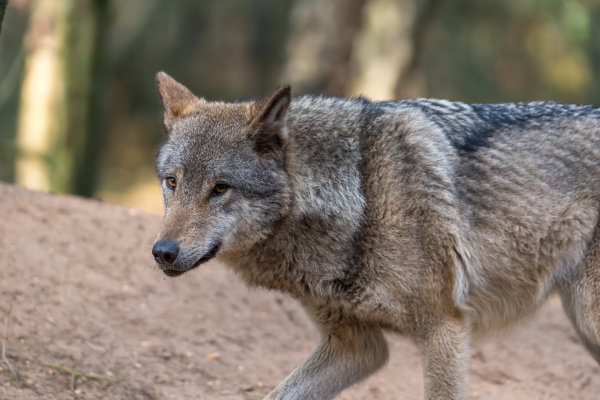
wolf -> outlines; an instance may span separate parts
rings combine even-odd
[[[469,340],[505,328],[535,311],[553,293],[559,293],[566,313],[585,347],[600,364],[600,108],[551,102],[476,104],[430,99],[372,102],[364,98],[292,97],[290,86],[283,86],[261,100],[230,103],[210,102],[196,95],[162,71],[155,76],[163,106],[166,138],[156,157],[156,169],[164,201],[163,224],[152,252],[160,269],[168,276],[178,276],[215,257],[236,272],[248,285],[283,291],[299,301],[321,335],[317,347],[266,399],[329,399],[382,366],[389,356],[383,331],[393,331],[413,339],[421,353],[426,399],[464,399]]]

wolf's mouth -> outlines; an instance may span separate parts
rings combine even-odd
[[[182,270],[168,269],[163,269],[163,271],[167,276],[171,277],[175,277],[195,268],[204,263],[215,257],[220,247],[220,243],[217,243],[204,255],[190,267],[186,269]]]

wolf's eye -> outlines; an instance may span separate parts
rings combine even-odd
[[[217,196],[221,195],[226,192],[229,188],[230,186],[226,184],[220,183],[218,184],[216,184],[211,193],[211,196]]]
[[[172,177],[167,177],[166,179],[165,177],[166,184],[169,189],[173,190],[176,188],[176,184],[177,184],[176,178]]]

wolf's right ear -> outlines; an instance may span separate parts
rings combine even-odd
[[[206,102],[205,100],[197,97],[191,91],[163,71],[156,73],[156,82],[163,106],[164,110],[164,115],[163,120],[165,127],[169,130],[175,120],[197,112],[199,107]]]

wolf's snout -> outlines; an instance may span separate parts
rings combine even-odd
[[[169,266],[173,265],[176,259],[179,252],[179,246],[177,242],[171,241],[159,240],[153,245],[152,253],[157,263],[158,263],[164,266]]]

